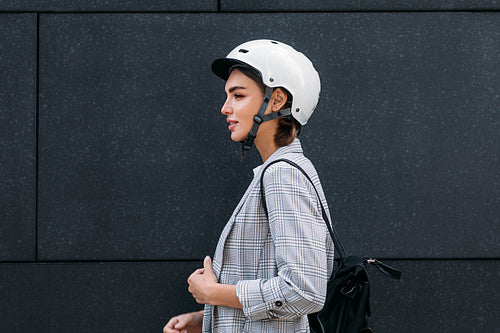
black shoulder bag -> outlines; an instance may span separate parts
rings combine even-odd
[[[391,267],[373,258],[363,258],[356,256],[347,256],[340,240],[333,230],[333,225],[329,221],[318,192],[307,173],[298,164],[286,159],[279,159],[268,164],[262,172],[260,182],[261,197],[266,216],[268,215],[263,182],[263,174],[269,166],[278,162],[286,162],[300,170],[312,184],[315,190],[322,209],[322,215],[334,244],[339,257],[338,262],[327,284],[327,293],[324,306],[321,311],[308,315],[309,324],[312,333],[368,333],[373,332],[369,323],[371,312],[369,302],[369,280],[365,264],[372,264],[382,273],[394,279],[400,279],[401,271]]]

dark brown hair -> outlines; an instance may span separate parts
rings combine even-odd
[[[282,147],[291,144],[298,135],[301,127],[300,123],[291,116],[280,118],[278,120],[278,128],[274,138],[275,143],[278,147]],[[257,83],[263,94],[265,93],[265,85],[263,84],[261,74],[251,68],[246,67],[242,66],[233,67],[239,70],[245,75]],[[286,88],[280,87],[287,95],[287,102],[283,108],[290,108],[292,104],[292,96]]]
[[[292,143],[299,135],[301,126],[299,122],[291,116],[287,116],[289,117],[285,117],[278,119],[278,128],[274,140],[277,146],[280,147],[286,146]]]

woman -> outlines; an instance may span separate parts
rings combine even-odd
[[[226,81],[225,89],[227,98],[220,112],[225,115],[232,141],[242,142],[242,155],[255,144],[264,163],[254,170],[254,178],[221,234],[212,262],[209,256],[204,259],[204,267],[193,272],[188,279],[189,290],[198,303],[205,304],[204,310],[180,315],[171,319],[164,328],[164,332],[309,332],[307,314],[317,312],[322,308],[326,294],[326,286],[333,267],[333,245],[322,216],[320,202],[327,206],[318,176],[312,164],[303,154],[298,136],[301,126],[306,124],[318,101],[320,88],[319,76],[312,64],[304,55],[285,44],[268,40],[255,40],[239,45],[225,58],[214,60],[211,71]],[[274,163],[265,170],[263,180],[267,214],[263,207],[260,189],[260,178],[265,167],[274,161],[283,158],[293,161],[304,169],[312,180],[314,185],[296,168],[285,162]]]

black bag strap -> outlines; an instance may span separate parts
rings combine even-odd
[[[260,189],[263,207],[267,218],[268,216],[267,205],[266,203],[264,190],[263,179],[264,174],[268,167],[276,163],[281,162],[285,162],[293,166],[302,172],[306,177],[309,181],[313,187],[317,195],[321,208],[322,212],[322,216],[325,223],[330,234],[332,240],[334,244],[335,249],[339,255],[340,260],[344,260],[346,257],[346,253],[344,248],[338,236],[334,231],[333,224],[330,223],[322,202],[320,195],[313,182],[309,176],[302,167],[295,163],[287,159],[279,159],[274,161],[273,161],[266,165],[261,174],[260,183]]]
[[[377,269],[377,270],[385,275],[390,277],[394,279],[398,279],[398,281],[401,277],[402,272],[378,260],[373,258],[368,258],[363,260],[366,261],[364,262],[374,265]]]

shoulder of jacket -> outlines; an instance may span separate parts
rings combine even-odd
[[[296,167],[283,160],[288,160],[298,165],[308,173],[310,172],[311,167],[314,168],[312,162],[306,157],[302,155],[296,156],[289,156],[284,156],[270,162],[266,165],[264,167],[268,166],[268,169],[276,170],[277,169],[295,169],[299,171]]]
[[[302,180],[299,182],[308,182],[307,177],[303,174],[301,170],[290,164],[285,161],[275,160],[277,161],[273,161],[263,169],[263,175],[262,175],[265,185],[274,181],[278,181],[282,179],[287,180]],[[290,160],[298,165],[307,172],[310,177],[312,176],[310,169],[311,162],[305,158],[298,159],[288,159]]]

